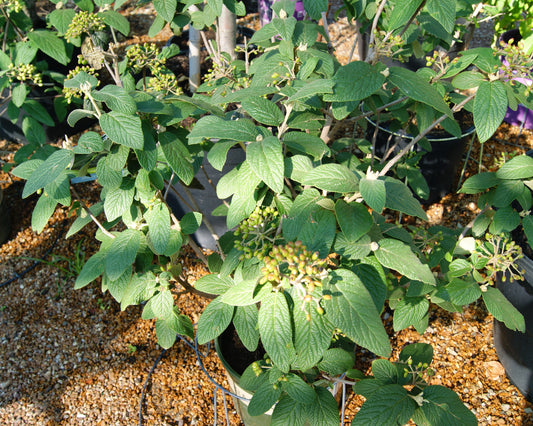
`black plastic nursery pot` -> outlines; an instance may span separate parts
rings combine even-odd
[[[504,282],[500,278],[497,282],[497,287],[510,302],[524,315],[526,333],[510,330],[501,322],[494,320],[493,329],[494,343],[498,357],[506,372],[508,378],[529,401],[533,401],[533,260],[525,256],[517,261],[517,268],[525,270],[524,281],[509,280],[509,276]]]
[[[419,162],[420,170],[429,187],[429,198],[423,202],[434,203],[452,191],[457,171],[462,161],[466,145],[475,128],[472,126],[462,130],[462,135],[459,139],[443,130],[436,130],[429,133],[426,137],[431,146],[431,151],[424,154]],[[395,154],[411,142],[414,136],[400,131],[391,131],[384,125],[379,124],[376,141],[376,152],[377,156],[383,156],[390,147],[396,145]],[[367,139],[372,140],[376,124],[368,118],[369,125],[367,131]],[[417,144],[414,148],[417,152],[423,149]]]
[[[228,231],[226,224],[226,216],[213,216],[211,213],[223,203],[217,196],[215,188],[221,177],[245,160],[245,152],[240,148],[235,147],[229,150],[226,163],[221,171],[214,169],[206,158],[204,158],[203,166],[205,171],[200,170],[195,177],[203,188],[196,189],[192,188],[185,190],[181,184],[177,183],[171,186],[167,196],[167,203],[178,219],[187,213],[192,211],[192,206],[187,192],[189,192],[196,201],[201,211],[212,226],[217,236],[221,236]],[[192,236],[195,242],[201,247],[205,249],[216,250],[216,243],[212,234],[205,224],[203,224]]]

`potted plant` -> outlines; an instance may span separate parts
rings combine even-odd
[[[531,378],[533,366],[533,358],[527,348],[532,344],[533,316],[532,310],[533,298],[533,218],[531,214],[532,198],[533,157],[526,155],[519,155],[506,162],[495,172],[480,173],[466,180],[460,192],[475,194],[482,193],[477,204],[482,210],[471,226],[474,237],[482,237],[488,232],[485,241],[476,241],[476,248],[470,256],[472,277],[478,280],[493,280],[496,284],[496,288],[486,287],[483,297],[495,298],[489,302],[499,304],[499,314],[495,314],[494,331],[494,341],[499,358],[506,370],[507,376],[527,398],[531,398],[533,393]],[[485,278],[478,272],[485,269]],[[518,310],[524,319],[517,315]],[[463,266],[467,267],[467,263],[463,261]]]
[[[367,399],[352,424],[417,422],[435,424],[476,424],[475,417],[451,390],[428,383],[432,351],[426,344],[404,348],[397,363],[376,359],[370,378],[352,369],[355,348],[362,347],[383,358],[392,354],[389,340],[380,316],[384,309],[392,309],[395,331],[412,325],[421,333],[427,327],[430,302],[454,311],[482,296],[454,279],[453,253],[460,253],[464,239],[453,230],[414,228],[386,221],[384,210],[425,220],[427,216],[405,182],[388,173],[405,160],[403,156],[433,128],[449,119],[453,128],[454,111],[470,107],[479,140],[485,142],[500,124],[509,102],[527,99],[525,87],[507,82],[497,73],[497,59],[490,48],[467,51],[454,60],[437,62],[436,68],[417,72],[385,65],[379,60],[394,32],[410,26],[420,10],[452,23],[455,18],[430,4],[404,9],[398,0],[393,8],[375,10],[374,29],[383,13],[389,30],[375,39],[368,59],[341,66],[318,35],[327,36],[326,26],[293,18],[294,2],[274,2],[275,19],[255,33],[251,41],[263,51],[254,61],[236,59],[214,70],[193,96],[178,95],[161,85],[148,86],[133,79],[133,61],[110,62],[110,70],[118,69],[117,83],[98,87],[98,79],[83,70],[64,82],[67,89],[76,90],[84,100],[84,108],[70,113],[70,122],[87,115],[96,118],[108,139],[95,132],[84,133],[75,146],[40,148],[12,171],[26,181],[22,197],[40,193],[33,213],[35,228],[43,227],[58,203],[70,206],[73,195],[80,213],[69,235],[93,220],[98,226],[99,251],[88,260],[75,282],[78,289],[101,277],[102,288],[109,291],[122,307],[143,303],[143,319],[154,319],[158,341],[164,348],[174,345],[177,333],[197,339],[202,344],[218,338],[232,323],[243,345],[253,351],[261,342],[265,355],[244,368],[241,385],[254,392],[248,408],[252,415],[262,414],[274,406],[271,422],[284,425],[289,417],[314,424],[339,424],[337,401],[327,388],[344,380]],[[167,206],[168,184],[177,178],[188,190],[206,158],[214,169],[223,171],[231,148],[241,149],[244,159],[224,173],[215,188],[221,203],[215,214],[225,215],[228,232],[216,239],[216,252],[203,253],[189,237],[207,217],[197,208],[178,219]],[[416,137],[382,165],[371,154],[371,141],[333,138],[335,123],[350,115],[361,118],[360,103],[376,107],[362,115],[378,114],[403,101],[412,102],[418,115],[415,123],[406,117],[404,124],[417,127]],[[180,313],[173,296],[175,290],[199,293],[212,298],[194,330],[191,319]],[[101,202],[87,206],[69,186],[70,177],[94,170],[101,188]],[[191,285],[179,263],[180,249],[188,242],[211,272]],[[455,89],[477,88],[477,92],[466,95],[441,89],[451,77]],[[164,20],[171,21],[187,6],[181,3],[165,10]],[[305,7],[312,19],[325,13],[314,3]],[[194,21],[218,14],[206,7]],[[418,165],[406,162],[416,174]],[[451,109],[446,96],[454,97]],[[490,312],[498,309],[487,302]]]

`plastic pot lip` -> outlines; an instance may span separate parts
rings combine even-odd
[[[429,140],[433,142],[442,142],[451,141],[463,138],[472,134],[475,130],[475,126],[471,126],[464,131],[463,131],[460,138],[454,137],[456,136],[451,135],[447,137],[432,137],[431,132],[425,136]],[[380,125],[377,125],[378,129],[393,135],[396,136],[407,139],[413,139],[416,137],[409,134],[392,131]],[[372,121],[368,116],[364,118],[376,128],[376,123]]]

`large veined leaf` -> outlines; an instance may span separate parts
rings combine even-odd
[[[135,115],[131,115],[116,111],[112,111],[103,115],[100,118],[100,125],[102,129],[113,142],[135,149],[142,149],[144,145],[144,141],[140,118]]]
[[[370,294],[358,276],[352,272],[344,269],[340,269],[330,273],[331,281],[325,288],[323,292],[329,291],[332,297],[330,301],[324,301],[324,306],[327,318],[356,343],[381,356],[389,357],[390,351],[390,345],[388,337],[381,321],[379,313]]]
[[[270,381],[264,381],[255,392],[248,406],[248,412],[250,416],[258,416],[266,412],[276,403],[280,396],[282,392],[281,386],[270,383]]]
[[[516,330],[521,332],[525,332],[525,324],[523,315],[518,311],[498,289],[489,286],[482,294],[483,299],[488,310],[494,317],[496,319],[504,323],[506,327],[512,330]]]
[[[106,194],[106,197],[104,201],[104,211],[107,218],[110,221],[114,220],[121,216],[127,209],[129,209],[133,202],[133,198],[135,193],[134,181],[126,178],[119,187],[110,189]]]
[[[424,103],[445,114],[453,120],[453,115],[450,109],[437,90],[420,75],[407,69],[399,67],[390,67],[389,70],[390,73],[388,78],[403,94],[416,101]]]
[[[28,179],[24,187],[22,197],[26,198],[35,192],[58,178],[69,165],[74,157],[74,153],[70,150],[60,149],[51,154],[45,161],[38,166]]]
[[[114,85],[107,85],[98,91],[94,91],[92,95],[96,100],[105,102],[111,110],[120,112],[126,114],[135,114],[138,109],[134,100],[124,88]]]
[[[253,118],[260,123],[272,126],[279,126],[282,122],[284,117],[283,114],[277,105],[271,101],[260,97],[250,98],[243,100],[241,104],[243,109]]]
[[[168,244],[170,232],[170,213],[166,203],[157,203],[149,210],[148,210],[144,216],[149,226],[148,236],[156,254],[163,254]]]
[[[421,207],[419,202],[415,199],[412,193],[404,183],[391,179],[386,179],[385,183],[386,195],[385,207],[402,212],[409,215],[418,217],[424,220],[427,220],[427,215]]]
[[[359,184],[361,195],[370,208],[379,213],[382,211],[385,206],[386,202],[386,192],[385,181],[378,179],[372,179],[362,178],[359,182]]]
[[[498,81],[489,82],[485,81],[480,83],[475,97],[473,110],[474,122],[480,142],[483,143],[491,137],[502,122],[507,110],[507,97],[505,88],[502,82]]]
[[[198,344],[204,344],[218,337],[227,327],[230,323],[234,312],[234,307],[226,304],[218,297],[210,302],[199,318],[197,332]]]
[[[168,131],[159,134],[158,137],[160,144],[166,159],[172,169],[181,180],[187,185],[191,183],[194,176],[194,171],[191,154],[189,152],[186,147],[175,132]]]
[[[48,221],[54,212],[57,205],[58,204],[56,200],[45,192],[43,192],[40,197],[35,206],[33,210],[32,215],[31,225],[33,230],[38,233],[42,232]]]
[[[284,185],[284,164],[281,144],[277,137],[271,136],[264,139],[250,143],[247,148],[246,158],[255,174],[276,193],[282,193]]]
[[[27,33],[27,37],[31,40],[31,42],[47,55],[64,65],[67,65],[70,60],[66,51],[65,42],[54,33],[47,30],[34,30]]]
[[[52,25],[58,30],[60,34],[65,34],[76,13],[73,9],[61,8],[63,9],[57,9],[48,14],[47,18]]]
[[[366,207],[362,204],[353,202],[349,204],[342,200],[338,200],[335,204],[335,212],[337,220],[342,231],[347,238],[352,241],[356,241],[363,235],[369,231],[373,224],[372,218]]]
[[[177,7],[177,0],[153,0],[153,5],[158,15],[162,17],[165,21],[170,22],[173,20]]]
[[[344,165],[333,163],[321,165],[311,170],[304,179],[304,185],[316,186],[319,189],[331,192],[346,193],[354,192],[358,190],[358,179],[354,173]]]
[[[455,0],[428,0],[426,6],[430,15],[438,21],[444,28],[449,34],[453,31],[455,23],[455,8],[456,4]]]
[[[422,3],[423,0],[397,0],[392,11],[391,17],[389,23],[389,31],[394,30],[406,24],[414,13],[415,13]]]
[[[307,414],[308,420],[310,425],[333,426],[338,426],[340,421],[339,416],[339,412],[336,400],[328,390],[320,386],[316,386],[315,391],[317,395],[316,402],[307,406],[309,407]]]
[[[369,396],[352,422],[352,426],[366,426],[370,424],[389,425],[393,425],[406,424],[409,420],[417,407],[417,403],[407,392],[407,390],[398,384],[388,384],[379,388]]]
[[[306,419],[306,414],[308,410],[307,404],[302,404],[295,401],[287,395],[283,395],[275,406],[272,414],[271,425],[274,426],[304,426]]]
[[[328,8],[328,0],[303,0],[304,8],[310,18],[317,21],[321,19],[321,13],[326,12]]]
[[[74,287],[76,289],[82,288],[90,283],[98,277],[104,272],[104,262],[106,255],[106,251],[101,249],[87,260],[82,269],[76,280]]]
[[[123,274],[125,270],[131,266],[134,261],[141,244],[141,239],[142,233],[139,231],[131,229],[127,229],[116,236],[110,246],[105,259],[105,272],[109,279],[114,280],[119,278]]]
[[[515,157],[503,164],[500,168],[496,173],[497,178],[502,179],[527,179],[533,177],[533,158],[527,155],[523,155]]]
[[[427,424],[436,425],[438,424],[450,426],[474,426],[478,424],[476,417],[462,402],[457,394],[453,391],[443,386],[433,385],[424,389],[422,395],[422,405],[417,409],[413,415],[413,420],[418,424]]]
[[[257,306],[255,305],[242,306],[238,306],[235,311],[235,314],[233,319],[233,323],[240,339],[248,351],[252,352],[256,350],[259,342],[259,332],[257,328],[258,312]]]
[[[112,10],[106,10],[97,14],[102,17],[107,25],[115,29],[121,33],[125,36],[128,36],[130,29],[130,25],[128,20],[124,16],[117,12]]]
[[[413,252],[409,246],[398,240],[392,239],[383,239],[379,241],[379,248],[374,253],[379,262],[386,267],[393,269],[414,280],[418,280],[431,285],[436,285],[435,278],[428,265],[422,264],[418,257]]]
[[[294,359],[295,353],[292,341],[292,331],[290,314],[288,304],[285,295],[281,292],[274,292],[262,299],[258,320],[258,327],[263,345],[266,351],[276,366],[284,372],[288,372]]]
[[[385,76],[380,72],[378,68],[371,65],[365,62],[357,61],[343,66],[338,69],[332,80],[334,84],[333,93],[324,95],[324,100],[332,102],[339,102],[358,101],[366,98],[379,90],[385,81]]]
[[[208,115],[200,119],[195,125],[193,129],[188,136],[190,143],[199,143],[204,139],[221,139],[221,138],[243,142],[250,142],[255,141],[259,133],[252,121],[248,119],[232,120],[225,120],[219,117],[212,115]]]

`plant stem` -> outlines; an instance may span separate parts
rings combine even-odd
[[[80,204],[93,221],[104,234],[110,238],[114,239],[116,235],[114,235],[108,231],[92,213],[80,196],[74,188],[75,187],[71,186],[71,190],[72,192],[80,203]]]
[[[412,147],[434,128],[448,117],[446,114],[444,114],[436,120],[429,126],[421,132],[414,138],[394,157],[388,162],[379,174],[379,176],[384,176],[406,153],[410,151]],[[452,107],[452,112],[456,112],[460,110],[467,103],[475,97],[475,94],[471,94],[453,108]]]

